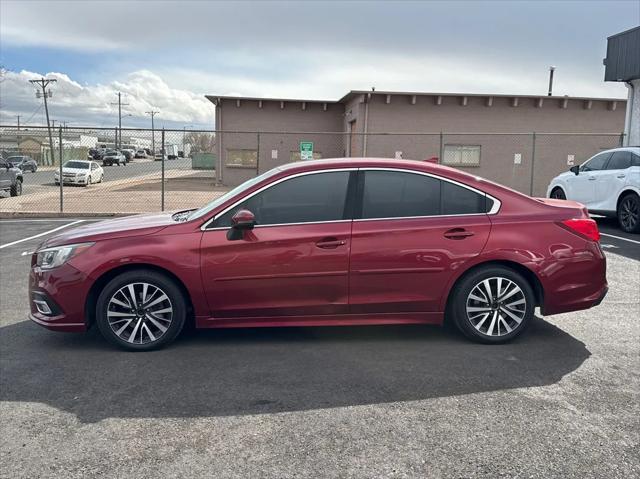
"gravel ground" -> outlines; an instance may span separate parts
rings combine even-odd
[[[604,236],[610,291],[603,304],[593,310],[538,319],[526,335],[513,343],[496,347],[471,344],[453,332],[431,327],[294,328],[190,332],[166,350],[141,355],[112,350],[95,331],[79,335],[49,332],[27,321],[26,278],[30,257],[19,255],[41,242],[43,237],[0,248],[0,477],[247,477],[503,477],[623,478],[640,477],[640,244]],[[12,221],[0,221],[0,245],[38,234],[71,221]],[[605,220],[600,227],[607,234],[640,240],[621,233]]]

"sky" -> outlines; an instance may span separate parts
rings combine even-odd
[[[335,100],[352,90],[375,88],[380,91],[453,92],[511,94],[546,94],[549,65],[555,65],[554,95],[626,98],[624,84],[603,82],[607,37],[640,24],[640,0],[616,1],[378,1],[218,2],[196,1],[34,1],[0,0],[0,64],[4,68],[0,82],[0,123],[15,124],[19,114],[21,124],[46,124],[41,99],[37,99],[29,79],[45,77],[57,79],[50,102],[50,118],[78,126],[117,126],[116,91],[123,93],[123,126],[151,126],[146,111],[157,110],[156,127],[214,128],[214,106],[205,98],[205,94]]]

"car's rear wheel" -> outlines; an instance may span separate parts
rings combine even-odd
[[[550,195],[551,198],[558,199],[566,200],[566,196],[564,192],[561,188],[558,187],[553,189]]]
[[[10,195],[14,197],[22,194],[22,181],[18,179],[11,187],[10,190]]]
[[[525,278],[514,270],[499,266],[487,266],[474,270],[460,280],[453,291],[449,307],[449,313],[459,330],[474,341],[491,344],[497,344],[507,342],[522,334],[528,326],[534,314],[535,300],[533,290]]]
[[[634,193],[629,193],[623,197],[619,203],[617,211],[617,215],[620,226],[625,232],[632,233],[640,233],[640,196]]]
[[[101,293],[97,301],[96,320],[101,334],[111,343],[124,349],[135,351],[145,351],[161,348],[173,341],[183,328],[186,316],[186,304],[181,290],[173,281],[164,275],[151,270],[136,270],[121,274],[109,282]]]
[[[91,180],[91,176],[89,175],[87,179],[87,181],[85,185],[86,186],[87,186],[91,185],[92,181]]]

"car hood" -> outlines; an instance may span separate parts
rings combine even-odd
[[[172,213],[137,215],[106,220],[80,226],[63,231],[58,235],[48,238],[40,247],[47,247],[91,241],[97,241],[125,237],[149,235],[157,232],[168,226],[177,224],[172,218]]]

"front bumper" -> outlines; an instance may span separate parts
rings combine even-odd
[[[75,332],[87,331],[87,323],[85,319],[85,304],[91,282],[85,274],[67,263],[52,270],[43,270],[32,266],[29,277],[29,300],[30,308],[29,319],[46,328],[52,330]]]
[[[87,184],[87,178],[79,178],[63,177],[63,184],[78,184],[83,185]],[[54,179],[55,183],[59,183],[59,179],[60,178],[56,177]]]

